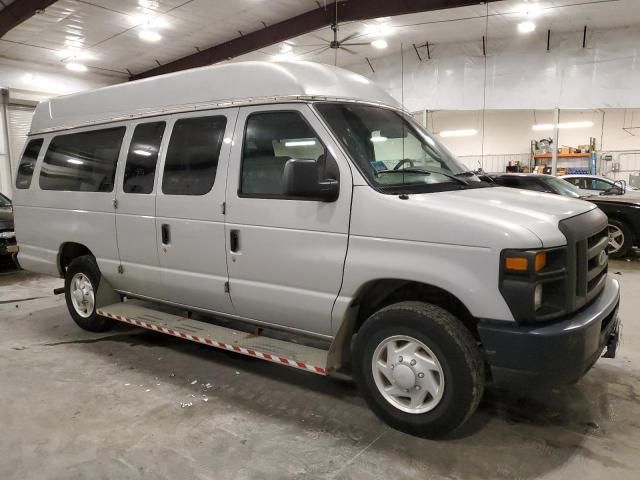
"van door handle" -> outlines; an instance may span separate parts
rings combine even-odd
[[[170,244],[170,228],[168,224],[162,224],[161,227],[162,244],[166,245]]]
[[[230,230],[230,251],[233,253],[238,253],[240,248],[239,230]]]

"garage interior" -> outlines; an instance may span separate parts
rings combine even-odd
[[[69,316],[64,296],[53,294],[65,280],[23,270],[10,252],[0,258],[0,479],[172,478],[458,478],[635,479],[640,465],[640,328],[636,323],[640,306],[640,251],[633,247],[626,256],[609,259],[608,275],[620,282],[622,333],[616,359],[603,358],[576,384],[549,389],[534,385],[514,391],[488,385],[478,410],[461,429],[438,441],[397,432],[375,417],[351,380],[326,378],[126,325],[116,325],[107,333],[92,333],[78,329]],[[284,62],[306,61],[343,67],[381,86],[470,169],[489,174],[516,172],[558,175],[596,175],[613,180],[619,186],[640,189],[640,3],[636,0],[503,0],[484,2],[465,0],[343,0],[338,2],[301,0],[0,0],[0,193],[12,199],[16,174],[36,105],[46,99],[210,65],[250,61]]]

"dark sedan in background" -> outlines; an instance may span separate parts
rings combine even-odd
[[[10,199],[0,193],[0,260],[12,255],[15,260],[18,250],[14,230],[14,225],[13,208]]]
[[[609,218],[609,245],[607,251],[612,258],[621,258],[629,255],[634,246],[640,246],[640,195],[588,195],[575,186],[560,178],[550,175],[537,174],[509,173],[510,174],[483,175],[484,180],[503,186],[557,194],[574,198],[580,198],[596,204]]]

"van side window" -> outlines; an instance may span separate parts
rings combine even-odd
[[[28,189],[30,186],[37,159],[38,156],[43,143],[43,139],[35,139],[28,142],[19,164],[16,180],[16,187],[19,189]]]
[[[44,158],[39,180],[40,187],[44,190],[54,190],[96,192],[109,192],[113,190],[116,166],[126,128],[122,126],[105,129],[56,136],[51,141]]]
[[[283,197],[283,175],[285,163],[291,159],[311,159],[317,161],[319,178],[329,178],[338,179],[339,172],[335,161],[331,158],[327,161],[326,149],[313,130],[298,112],[268,112],[251,114],[247,119],[243,149],[240,195],[273,198]]]
[[[174,195],[203,195],[209,192],[214,184],[219,156],[226,126],[226,116],[211,116],[180,119],[174,124],[166,156],[162,185],[162,193]]]
[[[165,122],[148,123],[138,124],[135,128],[130,145],[124,174],[123,189],[124,193],[132,193],[149,194],[153,190],[156,167],[159,151],[165,127]]]

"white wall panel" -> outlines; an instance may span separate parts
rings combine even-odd
[[[640,28],[634,27],[589,32],[587,48],[582,49],[582,32],[552,34],[551,50],[546,52],[546,32],[501,39],[492,39],[489,25],[486,64],[486,93],[485,88],[485,59],[482,54],[481,37],[475,42],[431,45],[431,60],[419,62],[410,45],[405,45],[404,66],[404,95],[401,86],[401,58],[399,53],[376,59],[372,62],[375,69],[374,74],[366,63],[348,67],[378,82],[399,100],[403,97],[406,107],[413,111],[424,109],[475,110],[483,108],[486,94],[486,109],[554,109],[640,108],[640,94],[637,86],[640,82]]]

